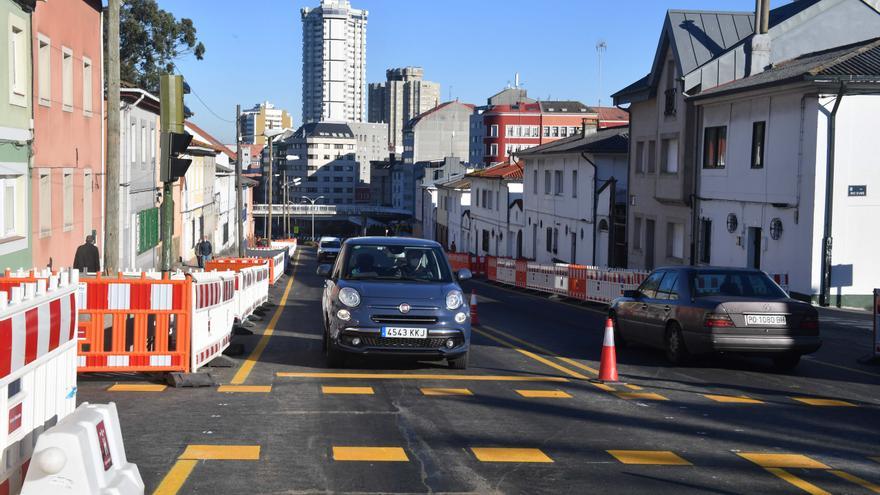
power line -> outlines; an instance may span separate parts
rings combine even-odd
[[[220,120],[231,124],[235,124],[235,120],[229,120],[220,116],[208,106],[194,90],[190,89],[190,91],[201,103],[214,117]]]

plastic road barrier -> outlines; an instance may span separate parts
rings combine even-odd
[[[770,274],[771,278],[787,293],[789,293],[789,275],[786,273],[773,273],[775,274]]]
[[[3,448],[3,462],[0,466],[0,493],[19,493],[37,439],[48,429],[74,410],[76,399],[76,365],[75,324],[77,319],[76,286],[70,282],[68,272],[14,286],[10,279],[3,279],[4,288],[0,294],[0,410],[5,411],[9,426],[0,429],[0,444]],[[42,493],[58,493],[51,490]]]
[[[235,287],[235,273],[228,272],[199,272],[190,274],[191,280],[191,296],[194,304],[191,320],[191,363],[190,370],[194,372],[218,356],[229,346],[236,308]]]
[[[236,292],[235,317],[238,321],[242,321],[253,313],[253,311],[268,300],[268,293],[270,277],[270,261],[260,258],[222,258],[206,263],[206,270],[236,271]]]
[[[246,251],[249,256],[253,256],[270,260],[270,280],[273,285],[277,282],[285,271],[287,256],[287,249],[257,248],[250,248]]]
[[[471,269],[470,260],[470,256],[466,253],[447,253],[447,257],[449,261],[451,267],[453,271],[458,271],[465,268]]]
[[[290,260],[295,254],[297,246],[297,239],[288,239],[274,240],[270,242],[270,247],[274,249],[287,249],[287,255]]]
[[[41,435],[37,441],[21,494],[26,495],[65,494],[78,495],[142,495],[145,489],[137,466],[128,462],[124,448],[119,420],[115,404],[95,404],[83,403],[72,413]]]

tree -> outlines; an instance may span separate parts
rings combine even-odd
[[[198,61],[203,59],[206,47],[196,38],[196,29],[191,19],[183,18],[178,21],[173,14],[159,8],[156,0],[123,0],[120,15],[120,80],[158,95],[159,89],[159,76],[164,73],[174,73],[176,61],[186,55],[193,54]],[[105,37],[107,27],[105,23]]]

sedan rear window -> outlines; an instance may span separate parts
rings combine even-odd
[[[339,249],[341,245],[339,241],[325,241],[320,243],[320,247],[323,248],[332,248]]]
[[[760,272],[729,270],[719,270],[717,271],[702,271],[695,273],[693,281],[694,293],[695,297],[713,297],[717,296],[732,297],[744,297],[762,299],[775,299],[788,297],[766,274]]]
[[[426,282],[442,282],[447,283],[452,280],[451,274],[442,252],[438,248],[394,245],[352,245],[349,249],[343,269],[343,278],[347,280],[392,280]]]

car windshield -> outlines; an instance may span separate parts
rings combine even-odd
[[[323,248],[333,248],[337,249],[340,248],[340,242],[338,241],[324,241],[320,243],[320,247]]]
[[[344,267],[343,278],[347,280],[392,280],[422,282],[442,282],[447,283],[452,280],[451,274],[445,258],[439,248],[392,245],[354,245],[349,247],[349,252]]]
[[[702,271],[695,273],[693,281],[694,293],[696,297],[714,297],[718,296],[741,297],[760,299],[777,299],[788,297],[767,275],[761,272],[730,270],[718,270],[716,271]]]

